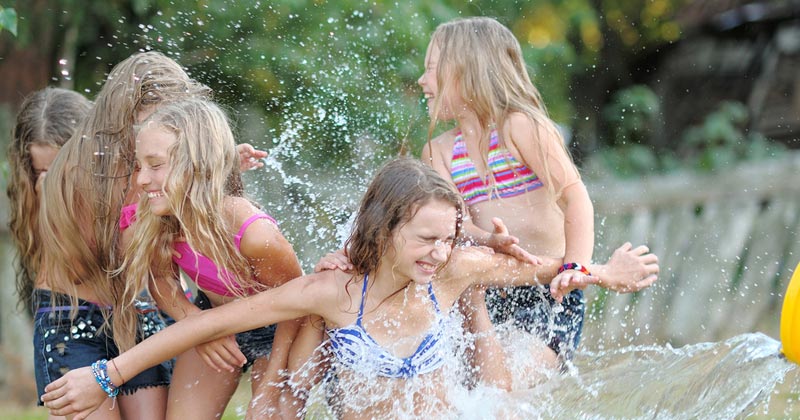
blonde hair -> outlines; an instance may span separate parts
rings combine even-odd
[[[91,103],[83,96],[73,91],[48,87],[28,95],[23,102],[17,115],[12,140],[8,148],[8,157],[10,176],[7,191],[10,204],[10,213],[9,226],[17,253],[16,258],[16,291],[20,302],[29,312],[32,308],[32,298],[35,277],[40,261],[40,246],[42,242],[38,228],[39,198],[35,188],[37,179],[33,165],[30,148],[34,145],[50,147],[58,149],[69,139],[90,109]]]
[[[440,54],[436,74],[439,90],[434,101],[433,117],[429,127],[429,143],[438,122],[437,115],[442,106],[441,99],[452,92],[460,96],[468,107],[475,112],[482,128],[487,131],[480,133],[481,142],[488,141],[492,124],[502,128],[506,120],[512,113],[522,113],[538,128],[543,130],[557,139],[561,149],[570,156],[559,131],[549,116],[538,90],[530,80],[519,43],[510,30],[492,18],[482,17],[472,17],[455,20],[439,25],[432,36],[430,45],[439,47]],[[537,146],[545,172],[539,175],[551,194],[555,194],[544,141],[537,141]],[[489,156],[481,156],[485,164]],[[481,144],[480,150],[489,150]],[[577,169],[572,164],[572,168],[577,174]],[[503,143],[503,135],[498,137]]]
[[[248,288],[263,289],[262,285],[254,280],[251,265],[238,250],[234,242],[235,227],[226,222],[225,196],[239,196],[241,192],[233,188],[229,177],[239,177],[239,159],[233,134],[224,111],[210,101],[190,99],[165,105],[152,114],[139,128],[139,133],[143,130],[159,129],[174,135],[177,141],[168,148],[169,168],[163,186],[172,214],[163,216],[154,215],[150,210],[149,200],[143,195],[139,203],[134,236],[127,249],[122,269],[128,279],[125,305],[132,305],[135,297],[146,285],[146,279],[172,275],[172,242],[180,237],[195,251],[207,257],[217,265],[219,278],[233,279],[225,270],[233,274],[241,289],[226,283],[231,292],[240,297],[246,295]]]
[[[121,264],[118,246],[120,212],[130,188],[130,179],[134,166],[133,127],[137,113],[162,103],[190,97],[204,97],[211,94],[208,88],[192,80],[175,61],[157,52],[136,53],[117,65],[110,73],[86,119],[55,160],[44,183],[40,224],[43,236],[47,238],[42,248],[41,276],[51,289],[70,295],[73,307],[77,305],[75,282],[79,282],[89,288],[102,303],[113,304],[112,333],[117,344],[134,342],[138,328],[138,317],[134,311],[120,311],[120,301],[127,279],[112,275]],[[110,314],[104,311],[107,320]]]

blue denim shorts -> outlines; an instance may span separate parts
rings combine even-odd
[[[552,296],[547,286],[524,286],[487,290],[486,297],[487,308],[494,324],[504,323],[512,318],[515,327],[537,335],[553,350],[563,358],[567,360],[571,359],[579,343],[585,314],[585,303],[583,291],[578,289],[574,290],[563,299],[562,303],[558,304]]]
[[[99,331],[105,321],[98,305],[84,300],[78,300],[78,310],[74,319],[69,319],[72,307],[68,296],[37,288],[34,292],[34,335],[33,340],[35,373],[38,395],[42,397],[46,385],[62,376],[71,369],[88,366],[100,359],[112,359],[120,354],[108,330]],[[120,392],[124,395],[129,395],[143,388],[169,385],[172,371],[172,360],[146,370],[120,386]],[[164,328],[164,324],[155,308],[137,305],[140,323],[140,339],[144,339]],[[53,295],[55,306],[50,302]]]
[[[243,367],[243,371],[247,371],[252,365],[256,359],[269,356],[273,344],[276,328],[276,324],[266,326],[236,334],[236,340],[240,350],[246,358],[247,362]],[[198,289],[194,304],[202,310],[212,309],[212,305],[206,294]]]

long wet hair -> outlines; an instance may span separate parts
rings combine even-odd
[[[40,224],[45,240],[42,249],[42,263],[39,278],[52,289],[70,296],[73,306],[77,306],[75,283],[80,283],[88,287],[100,301],[113,306],[113,336],[118,343],[132,341],[138,329],[138,317],[134,311],[119,311],[119,300],[124,292],[126,279],[113,275],[122,262],[119,246],[119,227],[120,211],[130,190],[131,175],[134,169],[134,136],[133,127],[137,114],[166,102],[192,97],[205,97],[211,94],[209,89],[191,79],[175,61],[157,52],[136,53],[117,65],[110,73],[87,117],[73,136],[64,146],[52,165],[44,183]],[[104,310],[103,314],[108,320],[109,312]]]
[[[492,126],[501,129],[511,113],[521,113],[528,117],[539,132],[558,140],[554,151],[551,143],[538,138],[534,140],[544,166],[544,173],[538,174],[551,194],[555,193],[547,157],[551,153],[564,153],[571,159],[561,134],[548,114],[539,92],[530,79],[519,42],[508,28],[491,18],[483,17],[459,18],[439,25],[432,36],[430,46],[439,46],[440,54],[436,74],[439,90],[435,98],[428,136],[429,142],[438,123],[438,114],[442,107],[442,98],[455,92],[476,115],[484,132],[480,133],[480,149],[484,154],[487,150]],[[573,163],[570,168],[560,168],[578,173]],[[488,156],[482,155],[484,165],[488,160]],[[498,138],[503,143],[503,132]]]
[[[218,266],[220,278],[234,280],[240,287],[227,284],[229,290],[240,298],[248,293],[248,289],[264,290],[253,278],[252,269],[246,258],[241,255],[234,242],[235,227],[227,224],[225,197],[243,195],[235,183],[228,182],[231,177],[239,177],[239,159],[233,134],[224,111],[209,100],[189,99],[161,106],[136,131],[159,129],[174,135],[177,141],[168,147],[169,168],[162,186],[171,210],[169,215],[161,216],[152,214],[147,196],[143,194],[139,202],[134,235],[125,252],[125,259],[121,269],[127,281],[125,305],[132,305],[139,292],[146,287],[148,278],[159,278],[172,275],[172,243],[177,237],[185,241],[194,250],[212,260]]]
[[[81,94],[65,89],[48,87],[28,95],[23,102],[17,115],[12,140],[8,147],[9,179],[7,190],[10,205],[9,226],[17,253],[15,259],[16,267],[16,291],[21,305],[28,311],[32,311],[32,299],[35,277],[40,261],[40,247],[42,241],[38,228],[39,198],[36,190],[37,176],[34,170],[30,149],[34,145],[59,149],[72,135],[91,107],[91,103]]]
[[[375,176],[363,197],[354,224],[352,232],[345,244],[346,253],[354,268],[356,275],[377,271],[381,258],[390,248],[395,231],[413,218],[419,208],[433,200],[440,200],[451,204],[457,211],[457,217],[454,221],[456,238],[460,235],[463,215],[463,200],[456,190],[432,168],[415,159],[409,158],[398,158],[385,164]]]

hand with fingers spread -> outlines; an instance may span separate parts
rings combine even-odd
[[[240,171],[242,172],[263,167],[264,163],[261,159],[268,157],[268,152],[255,149],[253,146],[247,143],[243,143],[236,146],[237,151],[240,157]]]
[[[633,248],[631,243],[627,242],[620,247],[616,249],[607,263],[601,267],[597,273],[600,278],[599,285],[605,288],[621,293],[630,293],[639,291],[646,288],[655,283],[658,278],[659,268],[658,257],[650,252],[647,246],[643,245]]]
[[[240,350],[234,334],[219,339],[204,343],[195,347],[196,350],[206,365],[217,371],[225,371],[234,372],[242,367],[247,361],[246,357]]]
[[[73,420],[81,420],[86,418],[105,403],[109,397],[98,384],[90,366],[71,370],[60,378],[52,382],[45,387],[45,394],[40,398],[52,416],[74,416]],[[112,381],[117,387],[121,385],[121,379],[114,377],[118,382]]]
[[[537,265],[542,265],[542,260],[526,251],[518,245],[519,239],[510,235],[508,230],[504,223],[500,218],[494,217],[492,221],[494,228],[493,232],[489,235],[486,241],[486,245],[498,252],[506,254],[514,257],[521,261]]]
[[[343,249],[341,249],[327,254],[321,258],[314,268],[314,273],[329,270],[336,270],[336,269],[347,272],[353,269],[353,267],[348,258],[345,254]]]

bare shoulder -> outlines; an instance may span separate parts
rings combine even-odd
[[[225,199],[225,214],[232,226],[239,226],[244,223],[247,219],[258,213],[263,213],[260,209],[249,200],[243,197],[226,196]]]
[[[431,157],[436,158],[449,155],[454,143],[454,140],[457,134],[457,129],[451,129],[437,136],[426,143],[423,147],[421,155],[423,158],[427,158]]]
[[[294,280],[291,282],[297,282],[296,287],[300,288],[299,293],[310,302],[314,309],[314,313],[321,316],[327,320],[333,320],[335,325],[339,323],[342,313],[341,308],[343,299],[348,296],[347,289],[349,285],[348,282],[352,277],[352,275],[338,270],[326,270],[326,271],[310,274]]]
[[[248,254],[247,250],[253,250],[285,247],[288,243],[273,220],[265,217],[253,220],[246,226],[243,225],[254,216],[265,213],[248,200],[242,197],[226,197],[226,213],[231,231],[231,235],[241,234],[241,239],[240,248],[244,254]]]
[[[504,124],[503,131],[506,137],[507,141],[517,147],[524,146],[525,143],[531,140],[540,141],[553,140],[551,141],[560,142],[558,134],[558,130],[554,122],[544,114],[540,114],[542,118],[535,120],[526,114],[521,112],[514,112],[509,115]]]
[[[505,121],[505,128],[527,127],[529,128],[533,126],[533,122],[531,118],[526,114],[522,112],[513,112],[508,115]]]
[[[332,297],[335,298],[338,287],[338,279],[335,272],[338,270],[327,270],[320,272],[314,273],[300,277],[292,281],[296,286],[300,288],[305,296],[314,297],[325,300]]]

